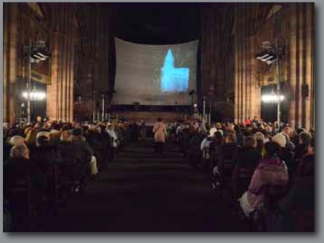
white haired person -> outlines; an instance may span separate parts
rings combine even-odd
[[[18,145],[25,144],[25,138],[19,135],[16,135],[12,137],[9,139],[9,144],[13,146]]]
[[[289,174],[291,175],[295,172],[297,165],[293,157],[293,153],[292,152],[287,146],[287,140],[286,135],[283,134],[283,133],[279,133],[277,134],[271,138],[271,141],[276,142],[280,147],[279,153],[278,155],[285,163],[287,165]]]
[[[37,165],[30,160],[30,151],[25,144],[20,144],[12,147],[10,153],[10,158],[8,163],[4,165],[4,189],[8,189],[8,193],[10,193],[10,187],[15,185],[15,180],[25,178],[27,177],[31,179],[32,186],[40,189],[44,189],[46,184],[45,180],[45,176],[41,173],[40,169],[36,166]]]
[[[112,150],[112,160],[114,160],[117,150],[118,146],[118,139],[117,134],[115,130],[114,125],[111,123],[107,123],[106,131],[109,135],[111,139],[111,144],[113,149]]]

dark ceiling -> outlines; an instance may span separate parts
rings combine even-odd
[[[200,3],[117,3],[117,24],[116,33],[117,37],[133,42],[147,44],[172,44],[186,42],[200,38]]]

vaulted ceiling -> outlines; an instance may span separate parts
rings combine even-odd
[[[116,8],[117,24],[116,35],[123,39],[139,43],[154,44],[169,44],[185,42],[197,39],[200,37],[200,17],[201,3],[117,3]]]

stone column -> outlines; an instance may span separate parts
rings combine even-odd
[[[254,44],[255,42],[254,38],[255,39],[257,37],[251,37],[250,40],[250,49],[251,67],[250,65],[251,71],[249,89],[251,103],[250,104],[250,113],[247,115],[251,117],[251,118],[255,116],[261,117],[261,89],[258,84],[257,77],[257,59],[253,57],[255,55],[257,51]]]
[[[290,16],[290,27],[289,48],[289,60],[288,65],[289,71],[288,78],[290,94],[289,108],[288,112],[290,113],[288,115],[289,123],[293,129],[299,126],[298,117],[298,113],[295,112],[300,108],[296,105],[296,101],[298,102],[299,98],[299,94],[296,90],[297,81],[296,83],[298,73],[297,72],[297,37],[298,39],[297,30],[297,20],[296,3],[291,3],[290,8],[289,14]]]
[[[9,3],[9,40],[8,46],[9,50],[8,57],[8,68],[7,66],[8,74],[7,72],[8,81],[5,83],[9,84],[9,93],[8,91],[9,99],[6,100],[9,104],[8,108],[9,114],[7,113],[9,117],[9,121],[12,126],[16,121],[16,102],[17,98],[16,89],[17,67],[17,35],[18,7],[18,3]]]
[[[305,80],[305,68],[306,66],[304,54],[305,48],[304,26],[304,18],[303,3],[297,3],[297,29],[299,37],[298,40],[297,53],[298,51],[298,61],[297,66],[298,64],[297,71],[298,69],[297,84],[297,90],[299,98],[297,102],[298,102],[298,107],[300,108],[296,111],[298,114],[298,127],[304,127],[305,125],[305,99],[302,94],[302,85],[304,84]]]
[[[48,117],[52,120],[56,120],[59,118],[58,115],[58,102],[59,104],[58,95],[59,91],[58,78],[59,67],[58,65],[59,55],[58,34],[57,32],[53,32],[51,39],[53,44],[52,43],[51,64],[51,84],[47,86],[47,113]]]
[[[315,102],[314,92],[312,92],[314,89],[314,58],[313,54],[314,34],[314,3],[306,3],[306,18],[305,16],[306,23],[306,41],[305,39],[306,45],[306,80],[305,80],[308,85],[309,89],[308,98],[306,98],[305,103],[305,108],[306,120],[305,127],[308,129],[315,126],[315,105],[314,100]]]
[[[69,44],[70,50],[69,54],[70,58],[69,67],[69,73],[68,92],[69,92],[68,97],[68,101],[67,99],[68,105],[68,119],[71,123],[73,120],[73,116],[74,94],[73,90],[74,86],[74,43],[74,38],[73,40],[74,34],[74,27],[72,23],[71,25],[71,35],[69,39]]]

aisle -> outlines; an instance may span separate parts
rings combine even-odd
[[[239,222],[231,214],[227,203],[219,200],[214,196],[208,180],[205,175],[191,168],[186,161],[177,151],[177,147],[173,145],[167,145],[165,154],[162,158],[153,152],[152,141],[127,146],[123,152],[119,154],[115,162],[109,164],[107,168],[101,175],[99,180],[89,182],[85,192],[70,199],[66,207],[61,209],[57,218],[50,220],[43,230],[48,231],[63,232],[67,231],[72,232],[213,232],[246,231],[246,227]]]

